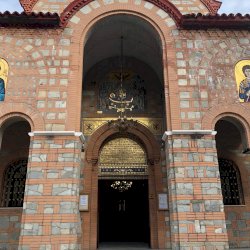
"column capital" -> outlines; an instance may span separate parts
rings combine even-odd
[[[217,133],[217,131],[211,130],[174,130],[170,131],[165,131],[162,137],[162,140],[165,141],[166,141],[166,140],[168,136],[177,135],[183,135],[198,136],[198,137],[206,135],[211,135],[215,136]]]
[[[82,132],[70,131],[32,131],[34,132],[30,132],[27,134],[31,137],[36,136],[74,136],[79,137],[83,145],[85,142],[85,138]]]

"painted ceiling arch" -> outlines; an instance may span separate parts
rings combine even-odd
[[[177,24],[180,20],[181,16],[182,16],[180,12],[174,4],[167,0],[147,0],[147,1],[152,3],[167,12],[176,22]],[[64,10],[61,15],[61,19],[63,23],[67,23],[67,22],[78,10],[86,5],[93,0],[73,0]],[[222,3],[216,0],[200,0],[206,7],[210,13],[211,14],[216,14]],[[26,13],[30,13],[32,12],[35,5],[39,0],[19,0],[21,5]]]

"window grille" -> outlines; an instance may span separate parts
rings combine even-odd
[[[219,159],[219,167],[221,183],[223,198],[224,205],[239,205],[244,204],[243,194],[242,190],[240,174],[238,168],[231,160],[223,159]]]
[[[25,186],[27,167],[27,160],[19,160],[9,165],[6,171],[4,181],[4,197],[3,202],[5,207],[22,207],[23,205],[23,200],[24,196]]]

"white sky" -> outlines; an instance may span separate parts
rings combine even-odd
[[[250,0],[221,0],[222,4],[221,9],[220,7],[219,13],[228,13],[226,14],[233,13],[240,13],[245,14],[249,13],[250,15]],[[15,11],[22,12],[23,10],[21,6],[20,5],[19,0],[0,0],[0,12],[4,12],[4,11],[8,10],[11,12]]]

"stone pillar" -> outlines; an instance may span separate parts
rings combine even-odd
[[[40,131],[31,133],[31,141],[27,174],[23,212],[21,226],[21,231],[19,245],[19,250],[50,250],[54,249],[63,250],[76,250],[81,249],[81,222],[79,210],[79,190],[81,150],[83,145],[83,137],[81,133],[63,131],[53,132]]]
[[[216,146],[214,138],[216,131],[169,131],[165,132],[163,138],[166,142],[166,152],[169,163],[167,167],[169,195],[171,233],[172,249],[179,250],[221,250],[228,249],[228,240],[227,236],[225,218],[217,156]]]

